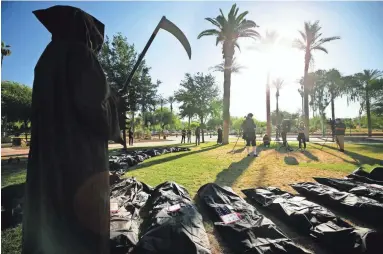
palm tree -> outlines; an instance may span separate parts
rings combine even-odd
[[[222,42],[222,50],[224,61],[224,83],[223,106],[223,144],[228,144],[229,142],[230,107],[230,101],[231,69],[236,46],[239,50],[238,39],[241,38],[259,38],[260,36],[258,32],[253,29],[258,27],[254,21],[245,19],[248,11],[238,14],[239,8],[234,4],[229,12],[227,19],[220,8],[220,15],[215,18],[205,18],[217,28],[203,31],[198,35],[198,39],[205,36],[216,36],[216,45]]]
[[[261,42],[263,45],[266,52],[270,54],[274,48],[277,43],[279,37],[276,31],[266,31],[265,37],[262,38]],[[267,134],[270,138],[271,134],[271,129],[270,108],[270,69],[267,74],[266,91],[266,95],[267,125]]]
[[[175,101],[175,100],[174,96],[169,96],[167,100],[167,101],[170,105],[170,108],[172,114],[173,112],[173,104]]]
[[[236,59],[234,56],[233,59],[231,67],[229,67],[231,73],[240,73],[240,70],[244,69],[245,67],[237,63]],[[215,72],[224,72],[225,70],[225,61],[223,61],[223,62],[219,64],[209,68],[209,70],[211,70]]]
[[[326,80],[328,91],[330,95],[331,105],[331,111],[332,119],[335,119],[335,106],[334,101],[336,97],[340,96],[343,91],[343,85],[344,83],[341,75],[339,71],[335,69],[330,69],[332,70],[327,71],[325,75],[326,75]]]
[[[348,84],[349,88],[349,94],[352,100],[357,100],[360,102],[364,102],[365,110],[366,108],[368,127],[368,136],[370,137],[372,136],[371,111],[370,107],[372,94],[370,94],[373,82],[383,76],[383,72],[375,69],[376,70],[364,70],[362,73],[358,73],[351,77],[344,78]]]
[[[12,52],[11,53],[10,47],[12,46],[8,45],[6,45],[2,40],[1,45],[1,64],[2,64],[4,56],[10,56]]]
[[[292,46],[305,52],[305,56],[304,77],[304,105],[305,135],[308,142],[309,140],[309,103],[308,99],[310,87],[307,80],[307,76],[312,55],[313,51],[320,51],[328,53],[327,49],[323,47],[324,43],[339,39],[341,37],[337,36],[322,38],[322,33],[320,33],[321,27],[318,20],[313,23],[309,22],[304,22],[304,30],[299,32],[301,38],[295,39]]]
[[[276,99],[276,116],[277,114],[276,121],[276,126],[278,126],[279,122],[279,103],[280,89],[282,89],[284,81],[284,80],[278,78],[272,82],[272,85],[275,87],[276,91],[276,95],[275,93]],[[276,133],[276,138],[278,138],[277,134]]]

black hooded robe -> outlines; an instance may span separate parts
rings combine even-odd
[[[55,6],[50,8],[33,12],[39,20],[52,33],[52,40],[46,48],[36,65],[32,99],[32,132],[27,171],[26,192],[23,217],[23,254],[102,254],[109,253],[109,220],[110,214],[109,195],[108,151],[108,139],[119,141],[120,135],[115,101],[111,95],[104,73],[95,54],[100,49],[103,42],[104,25],[93,17],[79,9],[68,6]]]

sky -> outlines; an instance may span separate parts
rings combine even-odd
[[[158,93],[166,97],[172,95],[179,87],[180,82],[187,73],[201,72],[206,74],[210,72],[209,68],[222,62],[221,46],[215,46],[215,37],[204,37],[198,40],[197,36],[203,30],[213,28],[204,18],[218,16],[220,7],[226,15],[234,2],[195,2],[60,2],[7,2],[1,1],[1,40],[12,46],[12,55],[4,58],[0,80],[9,80],[32,86],[34,77],[34,68],[41,54],[51,39],[51,35],[35,17],[32,13],[33,10],[48,8],[54,5],[70,5],[78,7],[91,14],[104,23],[106,35],[110,37],[119,32],[126,36],[129,43],[133,44],[140,53],[160,19],[164,15],[181,29],[189,39],[192,50],[192,59],[189,60],[186,53],[178,41],[165,31],[161,31],[155,39],[145,58],[147,63],[151,68],[151,75],[154,80],[158,79],[162,81]],[[298,30],[303,30],[304,21],[312,21],[319,20],[324,37],[341,36],[342,39],[326,44],[329,54],[314,52],[315,63],[310,70],[337,68],[345,76],[367,69],[383,69],[383,2],[236,2],[241,11],[249,11],[247,18],[253,20],[260,26],[257,30],[262,34],[269,30],[275,30],[287,41],[299,37]],[[245,68],[232,76],[231,91],[231,116],[244,116],[251,111],[258,120],[266,120],[265,89],[268,69],[271,74],[271,80],[281,77],[284,81],[284,86],[280,92],[279,109],[294,112],[301,110],[301,98],[298,92],[297,79],[303,76],[304,64],[304,54],[288,46],[278,46],[268,58],[263,51],[253,49],[259,48],[253,39],[240,39],[241,52],[236,51],[237,62]],[[340,118],[357,117],[359,108],[358,103],[349,103],[344,96],[335,100],[335,115]],[[223,73],[213,72],[219,88],[223,92]],[[271,90],[271,110],[275,110],[275,89]],[[329,106],[326,115],[331,115]]]

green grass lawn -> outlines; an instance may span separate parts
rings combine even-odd
[[[230,153],[234,146],[234,142],[225,146],[217,146],[213,142],[204,144],[198,147],[191,145],[182,145],[191,147],[192,151],[163,155],[148,160],[132,168],[124,177],[134,177],[150,185],[155,186],[165,181],[174,181],[186,187],[193,197],[203,184],[210,182],[231,186],[237,193],[244,188],[259,186],[275,186],[293,192],[288,184],[301,181],[312,181],[313,176],[326,177],[343,177],[359,166],[364,166],[369,170],[383,161],[383,144],[375,145],[368,145],[346,144],[346,153],[340,153],[335,149],[335,145],[327,144],[320,151],[321,145],[309,144],[307,153],[294,152],[290,153],[279,152],[274,149],[265,149],[259,148],[260,158],[247,157],[242,141],[239,141],[234,153]],[[25,182],[26,158],[19,164],[6,165],[2,160],[1,182],[3,187],[10,185]],[[20,253],[21,235],[21,226],[2,231],[2,253]],[[208,221],[205,225],[208,232],[214,253],[222,252],[213,233],[213,227]],[[291,142],[292,147],[296,147],[297,143]]]

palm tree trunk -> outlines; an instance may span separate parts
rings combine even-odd
[[[304,74],[304,115],[305,133],[306,141],[309,141],[309,98],[309,90],[307,77],[308,75],[309,64],[310,60],[310,56],[309,49],[306,49],[305,59]]]
[[[372,128],[371,119],[370,104],[369,91],[367,85],[366,87],[366,109],[367,115],[368,131],[368,136],[371,137],[372,135]]]
[[[229,142],[229,135],[230,115],[230,97],[231,75],[231,68],[230,68],[232,64],[234,52],[234,45],[228,45],[225,41],[224,46],[225,67],[224,72],[224,83],[223,104],[223,144],[228,144]]]
[[[334,100],[334,96],[332,92],[331,94],[331,108],[332,120],[335,120],[335,109]],[[334,142],[334,136],[332,136],[332,142]]]
[[[270,110],[270,76],[270,72],[268,72],[267,76],[266,93],[266,105],[267,127],[267,133],[268,137],[271,137],[271,127]]]
[[[191,120],[191,116],[188,116],[188,127],[190,130]]]
[[[280,96],[276,95],[276,126],[279,126],[279,108],[278,97]],[[278,137],[278,132],[276,132],[276,140]]]

